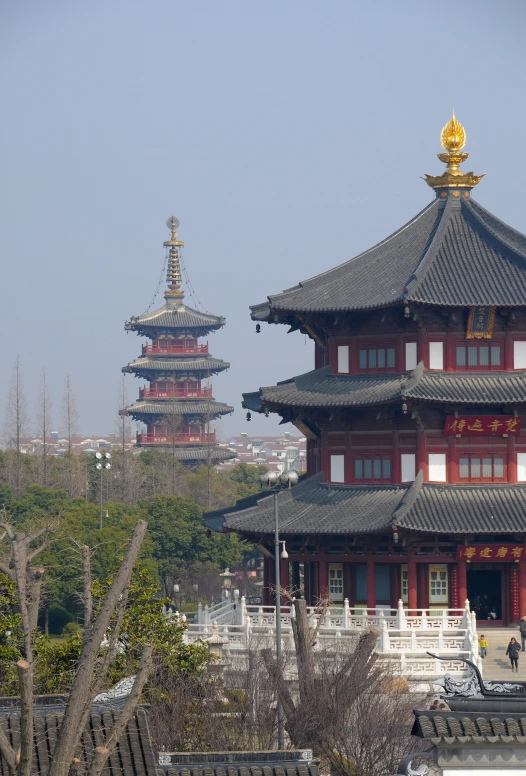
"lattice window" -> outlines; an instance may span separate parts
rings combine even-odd
[[[448,576],[447,565],[431,565],[429,568],[429,597],[431,603],[446,603],[448,600]]]
[[[342,564],[329,564],[328,570],[329,584],[329,596],[332,601],[343,601],[344,596],[343,593],[343,568]]]

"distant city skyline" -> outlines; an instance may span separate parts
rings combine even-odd
[[[439,134],[454,108],[467,130],[468,168],[486,175],[477,190],[475,199],[515,228],[526,232],[523,197],[526,163],[522,137],[526,110],[522,96],[526,59],[522,43],[526,6],[517,2],[468,1],[456,7],[453,20],[441,6],[418,2],[320,3],[313,0],[271,0],[262,6],[235,0],[199,4],[185,0],[146,4],[133,0],[96,0],[88,4],[30,0],[22,4],[4,4],[0,12],[0,70],[4,115],[0,138],[4,150],[1,242],[3,263],[4,375],[0,383],[0,400],[4,405],[12,363],[20,353],[32,418],[42,369],[46,369],[53,406],[53,429],[58,431],[64,377],[71,375],[82,432],[104,435],[115,430],[122,367],[135,357],[140,342],[124,332],[124,321],[148,308],[163,268],[167,216],[178,216],[186,268],[200,302],[214,314],[226,316],[226,327],[209,339],[211,350],[232,365],[214,386],[217,400],[235,406],[235,413],[216,424],[222,438],[243,433],[271,435],[286,428],[253,412],[250,424],[241,405],[241,394],[313,369],[313,344],[302,335],[264,324],[258,336],[247,307],[351,258],[381,240],[427,205],[433,195],[419,177],[441,172]],[[128,397],[133,399],[141,382],[127,378]],[[185,280],[187,302],[194,306]]]

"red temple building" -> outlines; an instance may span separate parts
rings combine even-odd
[[[165,305],[157,310],[133,317],[125,325],[125,329],[149,338],[150,342],[142,346],[141,356],[123,368],[122,372],[129,372],[146,381],[146,385],[140,388],[138,401],[121,411],[146,425],[146,431],[137,434],[137,446],[144,448],[170,448],[177,459],[190,464],[210,461],[215,462],[232,457],[232,452],[217,446],[215,432],[210,430],[210,423],[222,415],[233,412],[233,408],[213,399],[210,377],[229,368],[229,364],[210,355],[208,342],[201,344],[198,339],[225,326],[225,318],[200,312],[184,304],[184,294],[181,288],[180,250],[184,243],[178,239],[177,230],[180,221],[173,217],[166,221],[172,236],[163,245],[168,249],[167,288],[165,295]]]
[[[500,221],[471,197],[481,177],[459,168],[467,158],[464,129],[454,116],[441,133],[443,174],[424,178],[435,194],[433,201],[397,232],[359,256],[250,308],[253,320],[284,325],[307,334],[315,343],[314,371],[244,395],[244,406],[251,412],[276,413],[308,437],[307,474],[295,488],[278,493],[280,538],[286,541],[288,559],[281,561],[281,578],[313,604],[321,597],[370,608],[395,607],[400,598],[408,608],[462,608],[467,597],[484,620],[494,606],[495,623],[513,623],[526,613],[526,429],[521,428],[526,402],[526,237]],[[231,508],[205,515],[205,524],[217,531],[235,531],[263,548],[265,555],[266,604],[270,603],[273,578],[273,495],[263,491]]]

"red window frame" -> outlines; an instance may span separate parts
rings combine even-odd
[[[374,484],[391,483],[393,468],[392,456],[388,454],[364,453],[355,454],[352,458],[352,481],[358,484]],[[374,462],[380,462],[381,472],[381,477],[374,477]],[[371,477],[366,476],[365,465],[365,461],[371,462]],[[389,476],[384,478],[384,462],[389,462]],[[357,476],[357,463],[362,461],[362,477]]]
[[[470,451],[465,453],[458,451],[458,480],[459,484],[466,483],[474,483],[493,482],[502,483],[508,481],[508,466],[507,457],[504,452],[495,453],[479,452]],[[484,459],[491,459],[492,461],[492,477],[484,477],[483,474]],[[503,462],[503,477],[495,477],[494,473],[495,465],[494,463],[495,459],[501,459]],[[470,472],[469,477],[461,477],[461,463],[462,459],[468,459]],[[479,460],[479,465],[480,477],[473,476],[472,471],[472,460]]]
[[[453,362],[455,371],[475,371],[479,372],[490,371],[504,371],[504,341],[485,340],[481,341],[465,340],[456,340],[453,344]],[[488,357],[489,363],[486,365],[480,365],[480,357],[479,353],[481,348],[488,348]],[[477,365],[468,365],[469,357],[469,348],[477,349]],[[465,365],[458,365],[457,360],[457,348],[461,347],[465,349]],[[492,359],[492,348],[500,348],[500,359],[499,364],[494,365],[491,363]]]
[[[357,372],[362,374],[369,373],[380,373],[382,374],[390,372],[397,373],[397,365],[398,355],[396,343],[378,343],[374,344],[370,343],[356,343],[356,364]],[[388,359],[387,350],[393,350],[394,354],[394,366],[387,366]],[[384,351],[384,357],[386,366],[378,366],[378,351]],[[367,352],[367,367],[362,367],[360,363],[362,350]],[[369,351],[375,351],[375,366],[369,366],[370,360]]]

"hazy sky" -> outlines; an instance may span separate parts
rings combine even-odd
[[[213,379],[215,397],[236,407],[235,415],[222,420],[223,433],[275,433],[277,421],[255,415],[249,425],[240,406],[241,394],[309,370],[313,364],[313,344],[281,327],[264,325],[258,337],[247,306],[344,261],[387,236],[421,210],[435,196],[419,176],[441,173],[439,131],[454,109],[467,130],[470,158],[464,168],[488,175],[476,190],[476,199],[514,227],[526,232],[525,65],[526,4],[521,0],[465,0],[456,4],[406,0],[149,0],[5,0],[0,5],[1,154],[3,373],[0,383],[0,401],[4,401],[13,360],[19,352],[24,368],[29,405],[32,411],[43,366],[48,372],[54,404],[54,424],[57,428],[64,376],[71,374],[84,434],[105,434],[114,429],[121,366],[139,354],[142,340],[123,331],[124,320],[147,309],[156,288],[164,261],[165,219],[173,213],[180,219],[185,262],[200,300],[210,311],[226,316],[227,327],[209,338],[213,354],[231,362],[231,370]],[[127,377],[130,401],[144,382]]]

